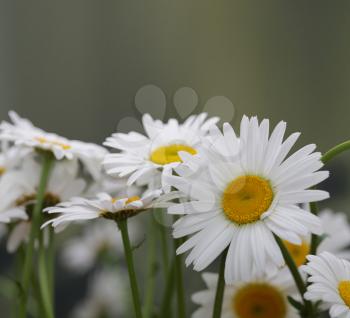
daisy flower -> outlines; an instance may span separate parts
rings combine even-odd
[[[324,237],[317,249],[317,254],[327,251],[337,256],[338,257],[350,260],[350,253],[349,249],[350,243],[350,226],[344,213],[335,213],[329,209],[325,209],[318,214],[324,229]],[[285,245],[293,258],[298,267],[306,263],[306,258],[310,251],[311,236],[307,236],[302,239],[302,243],[298,245],[284,241]]]
[[[101,162],[107,152],[103,147],[90,143],[86,143],[79,141],[69,140],[53,133],[49,133],[34,126],[29,120],[20,117],[14,112],[12,111],[8,113],[12,123],[7,122],[5,121],[0,124],[0,138],[1,140],[13,142],[15,146],[22,146],[32,149],[40,149],[52,152],[57,160],[67,159],[71,160],[75,158],[79,159],[83,163],[86,168],[94,177],[98,176],[100,170]]]
[[[93,220],[91,219],[104,218],[116,221],[120,221],[138,214],[153,208],[168,208],[171,204],[169,201],[179,197],[180,194],[176,192],[168,194],[162,194],[162,190],[151,191],[141,197],[136,196],[124,198],[115,198],[106,193],[99,194],[96,199],[91,200],[79,197],[74,198],[67,202],[61,203],[54,207],[47,208],[45,211],[49,213],[60,213],[60,215],[46,222],[42,227],[44,227],[50,224],[58,230],[60,230],[70,223],[76,221]]]
[[[265,271],[270,271],[284,265],[284,261],[273,234],[291,243],[298,244],[302,243],[302,237],[311,233],[322,234],[321,220],[309,212],[299,207],[299,203],[318,201],[328,198],[329,194],[325,191],[309,189],[328,177],[328,171],[317,171],[323,166],[320,153],[314,153],[315,145],[307,145],[287,158],[288,154],[300,134],[296,132],[283,141],[286,126],[286,122],[280,122],[269,136],[269,121],[265,119],[260,125],[256,117],[250,119],[244,115],[242,120],[239,140],[229,124],[224,124],[223,135],[216,126],[211,129],[211,134],[214,138],[215,144],[210,143],[204,146],[205,150],[195,160],[203,160],[204,172],[184,173],[178,169],[179,176],[168,176],[169,184],[187,195],[190,201],[174,205],[168,209],[169,214],[185,215],[174,224],[173,236],[177,238],[187,236],[191,236],[176,252],[180,254],[191,250],[186,260],[187,266],[193,264],[195,270],[200,271],[204,269],[210,264],[228,247],[228,251],[225,268],[225,279],[227,284],[240,280],[246,280]]]
[[[128,303],[128,293],[124,291],[127,290],[127,284],[124,272],[107,269],[102,269],[95,273],[88,283],[88,286],[86,298],[74,308],[71,317],[74,318],[88,318],[111,317],[124,317],[127,315]]]
[[[124,251],[120,232],[116,232],[116,224],[111,222],[105,222],[105,220],[100,220],[100,222],[95,222],[84,228],[82,233],[66,241],[63,247],[62,254],[62,260],[65,267],[77,273],[82,274],[92,269],[101,257],[106,254],[110,258],[123,255]],[[143,232],[138,220],[137,218],[130,220],[128,226],[128,231],[132,245],[138,244],[143,238]]]
[[[7,244],[7,248],[9,252],[15,251],[22,242],[27,240],[31,228],[30,215],[32,209],[35,202],[37,190],[39,183],[41,167],[33,158],[28,158],[20,169],[9,172],[3,177],[0,183],[0,193],[6,193],[5,198],[0,204],[0,221],[7,222],[22,220],[16,223],[11,232]],[[78,167],[76,162],[65,161],[56,163],[51,173],[47,187],[44,202],[44,206],[51,206],[69,199],[73,196],[80,195],[83,191],[85,187],[85,181],[77,177]]]
[[[185,122],[181,124],[175,119],[171,119],[166,123],[153,119],[149,114],[145,114],[142,119],[143,126],[145,130],[146,136],[136,132],[131,132],[127,134],[121,133],[115,133],[103,144],[119,151],[119,153],[109,154],[105,158],[104,163],[109,174],[115,174],[121,177],[128,176],[128,183],[131,184],[136,181],[146,183],[156,180],[161,176],[171,174],[173,168],[177,167],[181,163],[181,159],[178,153],[182,151],[192,154],[196,154],[201,144],[202,137],[206,135],[209,129],[219,121],[217,117],[207,119],[207,113],[201,113],[203,114],[190,116]]]
[[[265,276],[250,281],[240,282],[236,282],[232,285],[226,285],[223,298],[222,311],[221,318],[295,318],[299,317],[296,310],[288,303],[287,297],[296,294],[296,290],[295,285],[290,275],[284,271],[280,271],[271,277]],[[218,275],[213,273],[204,273],[202,277],[205,283],[207,289],[196,293],[192,297],[193,302],[201,307],[192,314],[192,318],[211,318],[215,300]]]
[[[307,257],[308,261],[307,265],[302,266],[302,270],[306,272],[309,276],[308,280],[310,283],[305,294],[305,298],[311,301],[317,301],[322,300],[325,307],[330,309],[330,316],[336,318],[350,318],[350,264],[348,261],[340,259],[327,252],[323,252],[318,256],[313,256],[311,255]]]
[[[4,175],[6,172],[10,171],[19,166],[24,158],[28,153],[28,151],[24,149],[17,147],[9,147],[8,143],[3,141],[0,143],[2,144],[1,148],[0,157],[0,177]]]

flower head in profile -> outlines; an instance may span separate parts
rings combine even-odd
[[[318,215],[321,221],[324,231],[323,238],[317,249],[317,255],[325,251],[329,252],[338,257],[350,260],[350,251],[347,249],[350,245],[350,226],[344,213],[336,213],[329,209],[321,210]],[[310,253],[311,239],[311,235],[302,238],[302,243],[298,245],[286,241],[284,242],[289,252],[293,258],[297,266],[300,266],[306,263],[306,258]]]
[[[177,166],[182,162],[178,152],[184,151],[192,154],[196,154],[200,147],[202,141],[202,137],[206,135],[209,128],[216,124],[219,119],[215,117],[207,119],[207,113],[201,113],[203,114],[190,116],[185,122],[181,124],[175,119],[171,119],[166,123],[152,119],[151,115],[145,114],[142,120],[146,136],[136,132],[131,132],[127,134],[121,133],[115,133],[103,144],[119,151],[119,153],[109,154],[105,158],[104,163],[109,174],[115,174],[121,177],[128,176],[128,181],[130,185],[136,181],[147,183],[156,179],[163,175],[167,175],[171,174],[173,168]]]
[[[0,222],[10,223],[11,222],[15,223],[9,235],[7,243],[7,251],[14,252],[22,242],[26,241],[30,232],[32,210],[35,203],[39,181],[41,168],[39,163],[33,157],[29,156],[20,168],[10,171],[0,180],[0,193],[5,199],[0,202]],[[48,183],[44,200],[44,206],[50,206],[69,199],[73,196],[80,195],[83,191],[85,187],[85,181],[78,177],[78,166],[76,162],[72,161],[63,161],[56,163],[51,173],[51,177]]]
[[[280,122],[269,135],[269,121],[265,119],[259,124],[257,117],[249,118],[244,115],[241,124],[239,140],[229,124],[225,124],[222,134],[216,126],[211,129],[209,142],[195,160],[202,160],[203,164],[196,164],[205,168],[193,173],[183,172],[184,169],[177,169],[179,175],[167,177],[170,184],[187,195],[190,201],[172,206],[168,209],[168,213],[183,215],[174,225],[173,237],[191,236],[176,252],[183,253],[191,250],[186,260],[187,265],[194,264],[194,270],[201,271],[210,264],[228,247],[225,271],[225,279],[228,284],[238,280],[246,280],[255,275],[259,275],[266,271],[272,271],[284,265],[284,261],[273,234],[293,244],[301,244],[303,236],[313,233],[321,234],[323,230],[320,219],[309,212],[299,207],[299,203],[318,201],[328,198],[329,194],[325,191],[309,189],[328,177],[328,171],[317,171],[323,166],[320,153],[314,151],[316,145],[307,145],[288,157],[288,154],[298,138],[299,133],[294,133],[283,142],[286,126],[286,122]]]
[[[49,213],[59,213],[60,215],[50,220],[42,226],[44,227],[50,224],[58,230],[62,229],[68,224],[75,221],[81,221],[102,218],[113,220],[118,222],[127,219],[145,211],[155,208],[165,208],[170,206],[171,202],[169,201],[179,197],[179,193],[164,194],[161,190],[154,191],[148,192],[141,197],[136,196],[123,198],[115,198],[106,193],[99,194],[96,199],[91,199],[93,200],[78,197],[74,198],[69,201],[61,203],[54,207],[47,208],[45,211]]]
[[[287,296],[292,296],[296,294],[296,289],[295,284],[288,272],[280,271],[273,275],[260,277],[248,281],[236,282],[232,285],[226,285],[223,298],[222,311],[221,317],[226,318],[295,318],[299,317],[296,310],[288,303]],[[213,273],[204,273],[202,276],[207,289],[196,293],[192,297],[193,302],[200,306],[192,315],[192,318],[211,318],[212,316],[218,279],[218,275]]]
[[[323,252],[318,256],[309,255],[307,258],[309,262],[305,265],[301,269],[309,275],[308,281],[310,283],[305,294],[305,298],[312,301],[323,301],[323,305],[327,308],[329,308],[331,317],[338,318],[346,318],[350,317],[350,264],[348,261],[340,259],[327,252]]]
[[[55,134],[47,132],[34,126],[29,120],[20,117],[14,112],[12,110],[9,114],[12,123],[7,122],[5,121],[0,124],[0,140],[12,142],[18,147],[23,147],[31,149],[40,149],[46,151],[50,151],[55,156],[56,160],[68,159],[71,160],[75,158],[80,160],[91,174],[96,177],[100,168],[102,159],[107,152],[104,148],[97,145],[68,139]]]

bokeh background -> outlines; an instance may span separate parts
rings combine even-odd
[[[288,122],[289,132],[299,131],[303,133],[300,143],[316,143],[322,152],[349,137],[350,99],[350,18],[350,2],[346,0],[331,1],[325,0],[226,0],[209,1],[163,0],[133,1],[105,0],[101,1],[81,0],[40,1],[0,0],[0,119],[5,119],[9,109],[14,109],[22,115],[29,118],[40,127],[72,138],[101,143],[117,126],[119,121],[126,117],[141,117],[135,106],[135,94],[143,85],[154,84],[163,90],[167,99],[167,116],[178,116],[172,103],[174,93],[181,87],[192,87],[199,96],[198,111],[211,96],[223,95],[229,98],[235,106],[234,126],[238,124],[243,114],[269,118],[275,123],[282,119]],[[325,185],[334,196],[324,204],[335,209],[350,212],[348,196],[350,192],[349,178],[350,174],[349,155],[344,155],[330,165],[332,175]],[[84,281],[74,285],[83,287],[68,290],[69,301],[59,300],[59,317],[66,317],[72,303],[83,294],[84,285]],[[7,261],[5,254],[1,252],[0,267],[6,267]]]

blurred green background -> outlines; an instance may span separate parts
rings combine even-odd
[[[117,126],[118,121],[126,116],[140,116],[134,105],[135,94],[143,85],[154,84],[162,88],[168,99],[167,115],[177,114],[169,106],[177,89],[184,86],[192,87],[199,96],[199,112],[204,101],[213,96],[224,95],[232,101],[236,109],[234,124],[238,124],[243,114],[271,118],[274,123],[282,119],[288,122],[289,132],[302,131],[301,143],[317,143],[321,152],[349,137],[350,97],[350,18],[350,2],[346,0],[330,1],[302,0],[220,0],[214,1],[198,0],[100,1],[82,0],[38,1],[0,0],[0,119],[5,119],[10,108],[34,121],[39,127],[62,134],[68,137],[101,143]],[[331,165],[332,176],[326,185],[335,198],[325,204],[348,212],[349,178],[350,174],[349,155],[344,155]]]

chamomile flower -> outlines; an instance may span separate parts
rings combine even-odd
[[[30,218],[31,211],[35,202],[37,190],[39,182],[41,167],[33,158],[27,158],[22,167],[19,169],[8,172],[0,182],[0,193],[7,193],[4,200],[0,203],[0,221],[7,222],[18,221],[11,231],[7,244],[7,248],[9,252],[15,251],[22,242],[27,240],[31,225]],[[51,206],[63,201],[67,200],[74,196],[81,194],[85,187],[85,181],[77,177],[78,168],[76,162],[68,161],[62,161],[55,164],[50,176],[45,195],[44,202],[44,206]]]
[[[187,265],[193,264],[195,270],[200,271],[204,269],[210,264],[228,247],[228,252],[225,269],[225,279],[228,284],[238,280],[246,280],[255,275],[259,275],[266,271],[271,271],[284,265],[283,257],[274,238],[274,234],[291,243],[298,244],[302,243],[302,237],[311,233],[322,234],[321,220],[309,212],[299,207],[299,203],[318,201],[328,198],[329,194],[325,191],[308,189],[329,177],[327,171],[317,171],[323,166],[320,153],[314,153],[315,145],[307,145],[287,158],[286,157],[300,134],[295,133],[283,141],[286,126],[286,122],[280,122],[269,136],[269,121],[265,119],[259,124],[256,117],[249,119],[245,115],[241,121],[240,138],[238,139],[229,123],[224,125],[223,134],[215,127],[211,129],[211,135],[215,135],[215,144],[205,146],[206,150],[199,154],[200,160],[203,160],[205,169],[191,174],[177,170],[179,176],[168,176],[169,183],[189,197],[189,201],[174,205],[168,209],[169,214],[185,215],[174,224],[174,238],[191,236],[176,252],[180,254],[192,250],[185,261]]]
[[[232,285],[226,285],[223,298],[222,311],[221,318],[298,318],[297,311],[288,303],[287,296],[294,296],[297,292],[295,284],[290,275],[284,271],[280,271],[271,276],[263,276],[250,281],[240,282],[236,282]],[[207,289],[196,293],[192,297],[193,302],[201,307],[192,314],[192,318],[211,318],[215,300],[218,275],[213,273],[204,273],[202,276]]]
[[[121,152],[113,154],[108,154],[104,161],[108,174],[115,174],[121,177],[128,176],[128,181],[130,185],[136,181],[149,184],[149,180],[153,181],[163,175],[167,175],[171,174],[173,168],[179,165],[181,159],[178,153],[182,151],[192,154],[196,154],[201,144],[202,137],[206,135],[210,127],[216,124],[219,119],[215,117],[207,119],[207,113],[201,113],[203,114],[190,116],[182,125],[175,119],[171,119],[166,123],[154,119],[148,114],[144,115],[142,121],[147,136],[135,132],[131,132],[127,134],[119,133],[115,133],[103,144]]]
[[[97,177],[100,172],[101,162],[107,152],[103,147],[90,143],[86,143],[79,141],[69,140],[53,133],[49,133],[34,126],[29,120],[19,117],[15,112],[11,111],[9,114],[12,123],[7,122],[5,121],[0,124],[0,138],[1,140],[13,142],[15,146],[19,146],[31,149],[40,149],[52,152],[57,160],[67,159],[71,160],[75,158],[80,160],[93,177]]]
[[[337,256],[338,257],[350,260],[350,252],[348,248],[350,247],[350,226],[344,213],[335,213],[329,209],[325,209],[318,214],[324,229],[324,237],[317,249],[317,254],[327,251]],[[302,243],[298,245],[287,242],[285,244],[297,266],[303,265],[306,261],[306,257],[310,252],[311,236],[309,236],[302,238]]]
[[[101,257],[106,256],[112,259],[123,255],[124,251],[120,232],[116,233],[117,225],[111,222],[107,222],[104,220],[99,220],[99,222],[95,222],[88,226],[85,226],[82,233],[66,241],[64,244],[62,252],[62,260],[65,267],[77,273],[81,274],[85,273],[96,265]],[[143,232],[141,227],[137,218],[136,218],[129,221],[128,229],[129,235],[132,245],[138,244],[143,238]]]
[[[153,208],[165,208],[171,205],[169,201],[179,197],[179,193],[163,194],[161,190],[157,190],[155,191],[149,192],[141,197],[136,196],[124,198],[115,198],[106,193],[99,194],[96,199],[91,200],[79,197],[74,198],[69,201],[61,203],[54,207],[47,208],[45,211],[49,213],[61,213],[58,217],[52,219],[44,224],[43,227],[44,227],[50,224],[58,230],[60,230],[70,223],[76,221],[93,220],[91,219],[104,218],[118,221],[123,220]]]
[[[125,275],[122,271],[118,271],[107,269],[102,269],[95,273],[89,283],[86,298],[73,309],[72,318],[89,318],[112,317],[124,317],[127,313],[128,300],[129,294],[124,290],[127,290],[127,284]]]
[[[306,265],[302,266],[302,270],[306,272],[309,276],[308,280],[310,284],[304,296],[307,300],[316,301],[322,300],[325,307],[330,309],[330,316],[336,318],[350,318],[350,264],[348,261],[340,259],[327,252],[323,252],[318,256],[309,255],[307,258],[309,262]]]

